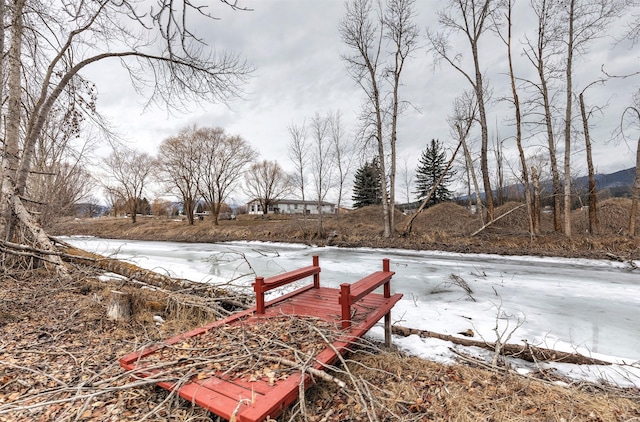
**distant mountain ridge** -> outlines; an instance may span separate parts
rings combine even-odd
[[[635,178],[635,167],[621,170],[611,173],[599,173],[595,175],[596,183],[596,190],[600,192],[609,191],[614,196],[626,196],[629,194]],[[572,191],[585,195],[588,191],[588,186],[589,180],[588,175],[584,175],[572,180]],[[541,187],[547,191],[552,191],[552,183],[549,179],[541,183]],[[519,183],[517,186],[519,192],[522,192],[523,186]],[[513,185],[507,188],[513,188]],[[561,177],[561,185],[563,181]]]
[[[608,174],[596,174],[595,176],[597,189],[607,189],[631,187],[633,185],[635,176],[635,167],[633,167]],[[575,180],[576,185],[582,187],[588,187],[588,176],[582,176]]]
[[[595,175],[596,181],[596,188],[599,192],[609,190],[613,196],[623,196],[630,195],[630,190],[633,185],[635,177],[635,167],[621,170],[611,173],[604,174],[600,173]],[[584,193],[588,192],[588,176],[581,176],[572,181],[572,190]],[[504,186],[505,192],[517,192],[522,193],[524,188],[521,183]],[[546,180],[541,182],[541,189],[548,192],[552,190],[552,184],[551,180]],[[415,207],[421,203],[418,201],[410,204],[404,204],[404,206]],[[468,195],[462,195],[457,198],[459,200],[468,200]],[[483,190],[480,195],[484,201],[485,196]],[[494,195],[498,193],[494,190]]]

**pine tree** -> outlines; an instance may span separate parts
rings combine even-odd
[[[370,205],[378,205],[382,203],[382,190],[380,172],[380,168],[377,159],[375,159],[370,162],[365,162],[363,166],[356,171],[355,176],[352,200],[354,208],[359,208]]]
[[[426,197],[443,173],[444,173],[447,166],[446,154],[442,145],[438,140],[432,139],[430,144],[422,153],[416,172],[416,189],[415,193],[419,201]],[[428,206],[451,200],[451,193],[448,187],[452,180],[454,173],[450,171],[445,175],[434,193],[428,202]]]

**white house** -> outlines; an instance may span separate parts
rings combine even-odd
[[[336,214],[336,208],[335,204],[327,202],[321,202],[319,206],[317,201],[307,201],[287,199],[282,199],[273,202],[269,207],[268,214],[303,214],[306,206],[306,214]],[[262,206],[259,200],[255,199],[247,203],[247,208],[248,214],[255,215],[263,214]]]

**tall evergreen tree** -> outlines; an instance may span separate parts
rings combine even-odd
[[[426,197],[444,172],[447,166],[446,154],[442,145],[438,140],[432,139],[430,144],[422,153],[416,172],[416,189],[415,193],[419,201]],[[428,206],[451,200],[451,193],[448,187],[452,180],[454,173],[449,171],[442,179],[428,203]]]
[[[352,200],[354,208],[359,208],[370,205],[380,205],[382,202],[382,186],[379,165],[377,159],[374,159],[370,162],[365,162],[363,166],[356,171],[355,176]]]

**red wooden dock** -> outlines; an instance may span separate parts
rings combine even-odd
[[[351,345],[384,317],[386,342],[390,345],[390,311],[403,295],[390,293],[390,281],[394,273],[389,268],[389,259],[384,259],[382,269],[352,284],[343,283],[340,289],[321,287],[320,282],[320,269],[317,256],[313,256],[313,265],[266,279],[259,276],[254,284],[256,295],[256,307],[239,313],[127,355],[120,359],[120,366],[135,371],[136,376],[169,379],[157,382],[159,386],[176,392],[182,397],[226,419],[241,422],[259,422],[269,417],[275,418],[297,399],[301,383],[307,389],[312,383],[311,376],[298,370],[282,371],[282,366],[277,363],[279,359],[290,361],[291,353],[286,345],[294,337],[302,337],[305,342],[319,331],[316,327],[307,332],[295,330],[279,334],[270,332],[270,328],[281,326],[283,319],[299,319],[305,324],[322,325],[326,333],[321,335],[325,342],[320,350],[312,349],[311,367],[321,370],[337,360],[338,353],[345,355]],[[247,357],[252,347],[264,356],[261,347],[272,336],[282,348],[269,356],[270,368],[237,370],[237,362]],[[268,302],[264,300],[265,292],[308,277],[313,277],[313,283]],[[232,339],[231,348],[219,349],[227,336]],[[181,380],[173,373],[167,368],[181,368]],[[261,341],[249,340],[248,334],[252,329]],[[247,351],[241,358],[234,354],[240,349]],[[383,286],[383,293],[373,292]]]

